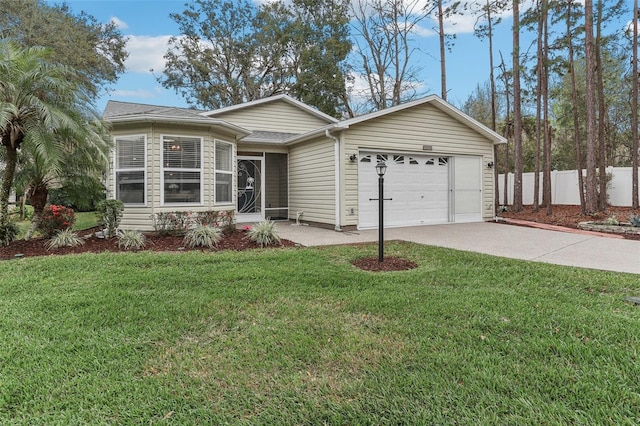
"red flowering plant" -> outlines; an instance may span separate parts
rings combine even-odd
[[[46,237],[51,237],[57,232],[70,228],[75,224],[75,214],[73,209],[59,205],[49,205],[44,208],[41,222],[38,228],[41,233]]]

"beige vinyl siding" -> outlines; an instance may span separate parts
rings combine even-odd
[[[483,219],[488,220],[493,218],[493,171],[485,166],[489,161],[493,161],[493,142],[428,103],[417,106],[353,125],[342,133],[344,174],[342,221],[344,225],[357,225],[358,191],[358,164],[349,162],[349,156],[363,150],[406,153],[429,154],[436,156],[456,156],[463,155],[477,156],[482,158],[483,181]],[[433,147],[430,151],[423,150],[424,144]],[[349,214],[352,208],[356,210],[356,214]]]
[[[248,129],[288,133],[304,133],[316,129],[329,123],[329,122],[289,103],[283,100],[279,100],[244,108],[238,109],[214,115],[215,118],[218,118]]]
[[[233,160],[234,176],[233,185],[235,189],[235,174],[236,160],[234,138],[222,133],[211,132],[209,128],[193,126],[173,126],[153,124],[144,124],[136,127],[130,126],[114,129],[112,137],[143,134],[147,136],[146,201],[146,206],[126,206],[121,223],[121,229],[134,229],[142,231],[153,231],[153,215],[158,212],[187,211],[193,212],[211,210],[235,210],[235,190],[232,203],[214,205],[214,140],[234,144]],[[161,205],[162,143],[162,136],[181,136],[202,138],[202,203],[167,205]],[[111,199],[115,196],[113,155],[111,158],[111,167],[107,181],[108,195]]]
[[[294,220],[298,211],[304,212],[301,221],[315,222],[335,225],[335,178],[334,143],[330,140],[323,137],[318,139],[292,146],[289,156],[289,217]]]

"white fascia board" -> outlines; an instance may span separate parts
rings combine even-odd
[[[246,136],[252,134],[252,131],[219,119],[206,119],[178,117],[174,117],[159,115],[148,115],[136,115],[115,117],[106,121],[113,123],[155,122],[179,124],[192,124],[208,126],[217,126],[225,128],[238,135]]]

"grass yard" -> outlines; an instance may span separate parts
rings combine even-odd
[[[405,256],[421,265],[415,270],[390,273],[366,273],[349,264],[355,258],[376,254],[376,245],[213,253],[149,253],[85,255],[0,261],[0,424],[296,424],[410,424],[467,425],[640,424],[640,308],[624,302],[625,297],[640,294],[640,276],[533,263],[404,243],[387,243],[387,255]]]

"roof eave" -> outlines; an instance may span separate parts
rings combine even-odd
[[[216,119],[208,119],[177,117],[150,115],[138,115],[122,116],[105,119],[105,121],[115,124],[143,122],[155,122],[179,124],[186,124],[201,125],[211,127],[222,127],[237,135],[244,136],[251,135],[252,131],[225,121]]]

